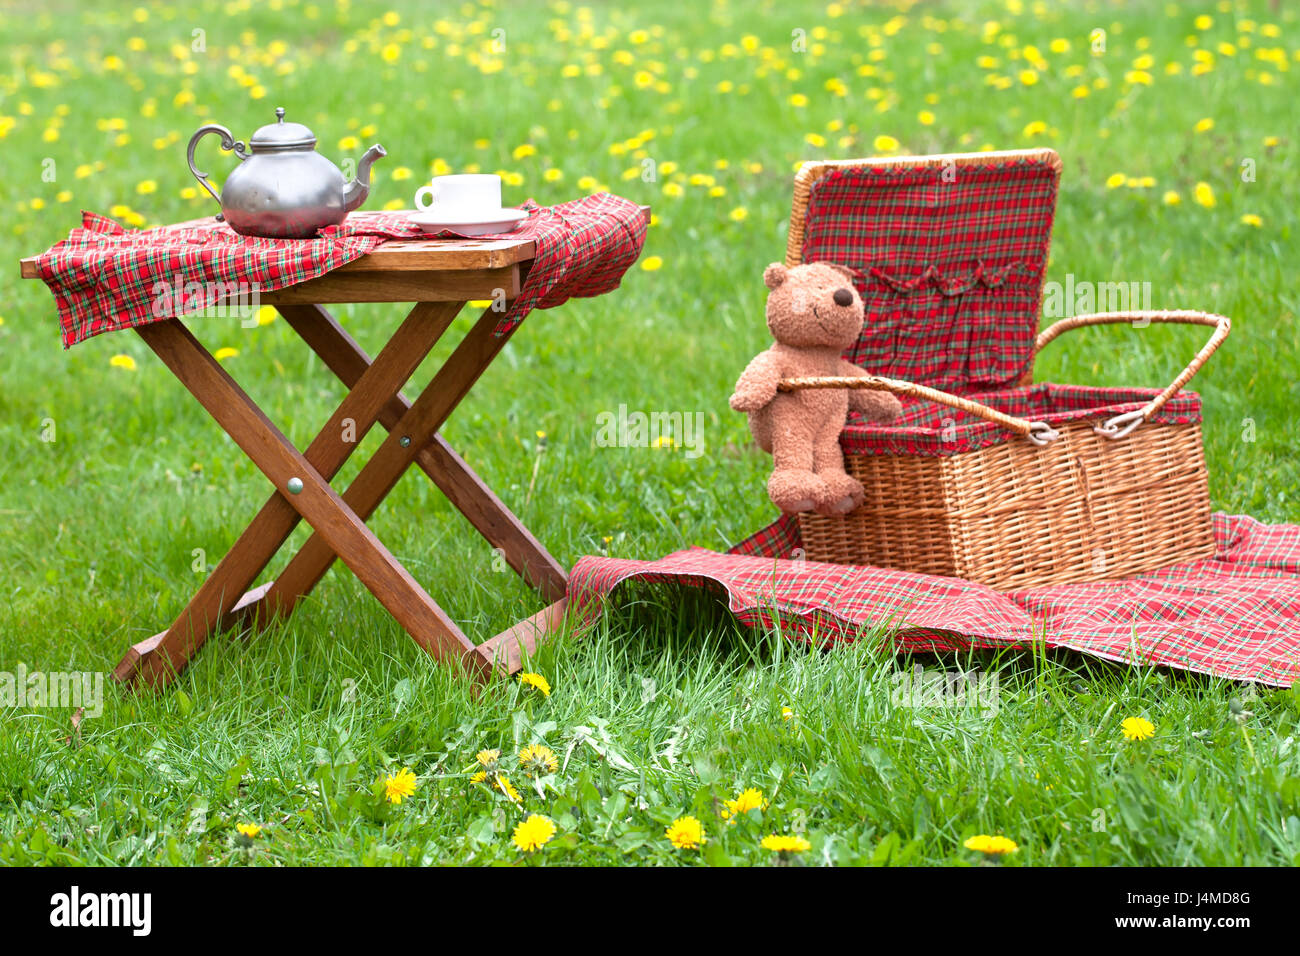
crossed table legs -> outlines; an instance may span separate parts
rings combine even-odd
[[[483,678],[499,667],[512,674],[541,637],[564,617],[567,577],[563,569],[437,432],[510,337],[493,335],[499,314],[487,309],[413,404],[399,392],[462,308],[463,302],[418,303],[373,362],[321,306],[278,305],[285,319],[350,391],[305,452],[298,451],[178,319],[165,320],[136,328],[139,334],[277,489],[169,629],[132,647],[115,669],[118,680],[163,686],[179,673],[211,634],[237,627],[255,626],[288,612],[317,584],[338,556],[420,646],[437,658],[462,661],[473,676]],[[538,614],[480,645],[472,643],[364,524],[412,463],[417,464],[516,571],[551,604]],[[390,433],[342,496],[328,484],[376,421]],[[288,538],[301,518],[314,532],[275,581],[248,590]]]

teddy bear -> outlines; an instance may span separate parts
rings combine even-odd
[[[768,481],[768,496],[786,514],[813,511],[826,515],[846,514],[864,501],[863,485],[846,473],[839,438],[850,409],[860,412],[868,421],[889,424],[902,413],[898,398],[889,393],[865,389],[805,389],[778,393],[778,383],[785,378],[811,376],[864,376],[868,373],[840,356],[859,339],[864,320],[864,305],[852,282],[854,271],[845,266],[819,262],[789,267],[775,262],[763,272],[767,288],[766,321],[775,343],[751,361],[739,378],[729,404],[734,411],[747,413],[750,429],[759,447],[773,455],[774,469]]]

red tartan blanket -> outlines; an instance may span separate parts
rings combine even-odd
[[[888,627],[900,651],[922,652],[1029,645],[1038,641],[1123,663],[1162,666],[1281,686],[1291,685],[1300,674],[1300,525],[1265,525],[1247,516],[1215,514],[1216,556],[1116,581],[1062,585],[1002,593],[963,580],[868,567],[853,567],[791,559],[801,544],[796,520],[782,519],[724,554],[694,547],[651,562],[584,556],[570,576],[570,599],[593,615],[618,584],[628,580],[672,581],[691,586],[722,589],[732,612],[747,626],[770,626],[777,621],[808,639],[828,644],[855,637],[865,627]]]
[[[423,235],[401,212],[357,214],[310,240],[274,239],[240,236],[224,223],[215,222],[130,231],[110,219],[85,211],[82,226],[36,259],[37,271],[56,297],[64,348],[101,333],[137,326],[194,310],[206,304],[159,293],[195,282],[208,289],[240,283],[264,293],[318,277],[370,252],[386,240]],[[534,308],[551,308],[573,297],[595,296],[613,290],[641,252],[647,227],[638,205],[606,192],[550,207],[541,207],[531,200],[521,206],[531,215],[512,233],[482,238],[533,239],[538,250],[520,293],[498,324],[497,335],[511,330]],[[183,311],[157,306],[179,298]]]

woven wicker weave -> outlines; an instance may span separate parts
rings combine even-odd
[[[1034,421],[985,406],[976,395],[952,395],[919,384],[881,377],[785,380],[782,391],[813,387],[869,387],[936,403],[932,427],[940,427],[945,405],[975,414],[1005,430],[1005,440],[968,452],[943,455],[847,454],[846,469],[865,486],[866,502],[845,517],[800,514],[800,525],[807,559],[847,564],[865,564],[968,579],[1002,590],[1118,577],[1213,555],[1214,543],[1197,402],[1195,420],[1163,420],[1158,413],[1201,367],[1230,331],[1226,317],[1194,312],[1134,313],[1071,317],[1038,334],[1022,384],[1032,382],[1032,357],[1059,334],[1079,326],[1128,322],[1174,322],[1215,327],[1211,339],[1167,389],[1143,391],[1144,404],[1103,422],[1104,413],[1045,416],[1049,421]],[[846,166],[941,167],[1006,161],[1042,163],[1059,172],[1060,161],[1050,149],[805,164],[797,174],[786,265],[802,263],[807,209],[814,185],[827,173]]]

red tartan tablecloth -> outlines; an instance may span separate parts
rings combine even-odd
[[[416,237],[424,234],[399,212],[353,216],[311,240],[270,239],[240,236],[222,222],[129,231],[113,220],[85,211],[82,226],[36,259],[37,270],[56,298],[65,349],[94,335],[173,317],[175,311],[157,307],[172,298],[160,296],[159,288],[175,289],[197,282],[211,289],[229,283],[246,283],[265,293],[317,277],[371,252],[387,239]],[[613,290],[641,252],[647,227],[638,205],[606,192],[550,207],[541,207],[531,200],[520,207],[531,214],[514,232],[481,238],[535,240],[537,253],[520,293],[495,330],[501,335],[515,327],[534,308],[551,308],[573,297],[594,296]]]
[[[749,626],[771,626],[777,618],[803,637],[827,643],[851,639],[865,627],[889,628],[900,651],[922,652],[1029,645],[1038,641],[1119,662],[1169,667],[1280,686],[1291,685],[1300,674],[1300,525],[1265,525],[1250,517],[1215,514],[1216,556],[1116,581],[1062,585],[1001,593],[964,580],[867,567],[854,567],[790,559],[800,544],[797,520],[782,519],[723,554],[695,547],[650,562],[587,556],[579,560],[570,577],[570,599],[592,615],[618,584],[628,580],[664,581],[723,590],[732,613]]]

